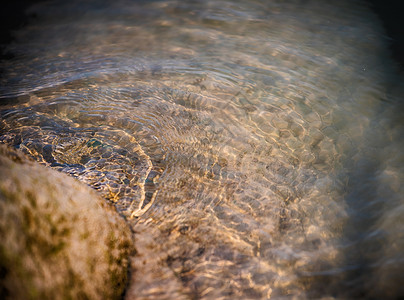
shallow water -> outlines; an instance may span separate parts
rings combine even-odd
[[[1,62],[0,96],[1,106],[0,141],[20,149],[46,165],[71,175],[95,188],[125,216],[135,232],[137,255],[133,258],[132,279],[125,297],[142,299],[221,298],[236,299],[333,297],[338,298],[403,297],[404,238],[403,153],[402,90],[377,19],[362,2],[350,1],[175,1],[89,1],[84,4],[64,1],[38,4],[29,9],[37,16],[15,34],[16,40],[6,49],[15,57]]]

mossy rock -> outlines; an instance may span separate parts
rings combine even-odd
[[[114,299],[122,297],[127,279],[128,256],[132,250],[132,240],[130,231],[124,220],[89,187],[66,175],[47,168],[31,161],[15,150],[0,145],[0,293],[4,299]]]

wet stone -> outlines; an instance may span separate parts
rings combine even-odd
[[[111,207],[107,207],[99,196],[87,186],[57,171],[45,168],[28,159],[21,154],[2,145],[0,149],[0,198],[1,214],[0,229],[2,236],[0,267],[4,271],[1,281],[1,289],[9,299],[28,299],[75,298],[99,299],[105,297],[118,300],[123,292],[127,278],[128,257],[133,247],[129,228]],[[92,279],[84,281],[80,280],[84,276]],[[18,162],[14,157],[19,157]]]

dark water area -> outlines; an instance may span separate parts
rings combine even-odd
[[[404,65],[404,20],[401,14],[403,4],[401,1],[393,0],[388,1],[374,0],[369,0],[370,7],[377,15],[381,21],[386,34],[389,40],[389,47],[395,60],[399,63],[399,67],[401,71],[403,71]]]
[[[364,1],[372,11],[374,11],[380,20],[388,40],[388,46],[390,49],[393,57],[398,64],[398,68],[403,72],[404,64],[404,19],[401,14],[402,2],[398,0],[369,0]],[[30,13],[28,9],[36,3],[44,2],[40,0],[19,0],[6,3],[2,8],[0,15],[0,25],[2,29],[0,32],[1,57],[7,58],[7,55],[12,55],[4,51],[4,47],[13,40],[13,31],[14,31],[24,26],[28,22],[36,17],[35,13]]]
[[[7,25],[1,36],[3,54],[0,64],[0,142],[21,150],[42,164],[68,174],[96,189],[108,202],[113,203],[134,231],[137,254],[133,260],[130,285],[126,293],[126,299],[353,299],[397,299],[404,296],[404,214],[403,97],[402,74],[403,50],[402,21],[393,2],[367,1],[172,1],[52,1],[12,7],[3,11]]]

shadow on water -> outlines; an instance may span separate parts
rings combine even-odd
[[[381,20],[387,36],[389,41],[388,42],[390,48],[392,52],[393,57],[397,62],[402,73],[404,70],[404,19],[402,13],[402,1],[396,0],[367,0],[370,6],[373,10],[378,16]]]
[[[0,12],[0,59],[10,59],[15,55],[5,50],[6,45],[10,43],[14,40],[14,32],[19,29],[23,28],[29,21],[35,19],[35,14],[30,14],[26,12],[27,9],[36,3],[43,2],[43,0],[19,0],[15,1],[8,1],[7,3],[3,3]]]
[[[404,111],[404,104],[402,97],[402,87],[393,83],[388,97],[390,101],[385,102],[374,121],[370,123],[364,134],[363,143],[357,147],[361,154],[349,160],[350,168],[346,200],[349,218],[345,226],[341,241],[342,249],[342,265],[346,265],[346,270],[341,272],[342,281],[338,284],[335,294],[350,298],[351,297],[363,299],[396,299],[404,294],[404,276],[402,272],[404,265],[402,250],[404,246],[403,196],[404,190],[402,183],[404,179],[402,171],[404,156],[400,149],[404,148],[403,138],[404,121],[399,117]]]

